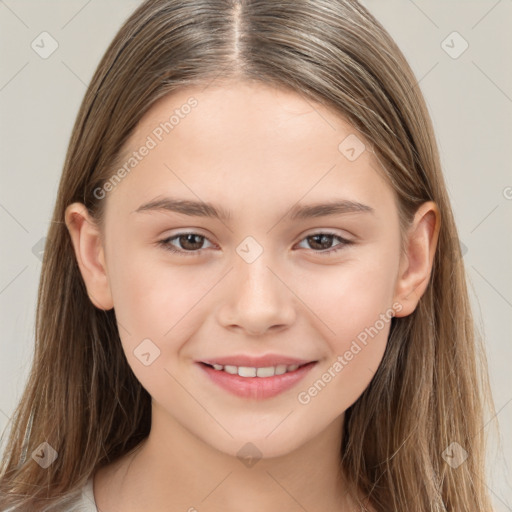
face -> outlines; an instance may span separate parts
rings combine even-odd
[[[320,434],[352,405],[368,386],[384,354],[392,315],[402,309],[395,292],[400,265],[400,237],[398,213],[393,191],[378,171],[368,144],[341,116],[292,92],[261,85],[235,83],[215,87],[183,89],[159,100],[140,122],[126,145],[116,179],[96,194],[106,200],[103,257],[108,288],[126,356],[137,378],[153,397],[153,414],[163,422],[179,425],[217,449],[234,455],[244,443],[251,442],[267,457],[287,453]],[[312,206],[339,203],[338,208]]]

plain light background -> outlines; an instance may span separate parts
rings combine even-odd
[[[433,119],[444,171],[458,227],[476,320],[485,338],[502,445],[496,449],[495,437],[488,454],[490,465],[489,486],[497,512],[512,511],[512,477],[506,461],[512,462],[512,380],[510,376],[512,359],[512,175],[511,171],[512,71],[510,63],[512,36],[512,1],[366,0],[362,1],[390,33],[404,53],[415,73]],[[1,259],[0,280],[1,335],[0,340],[0,432],[6,427],[28,376],[33,349],[35,310],[43,241],[49,225],[71,129],[88,83],[102,55],[122,23],[141,2],[137,0],[70,0],[64,1],[0,0],[0,149],[1,153],[0,198]],[[45,60],[30,45],[48,31],[59,47]],[[482,426],[492,436],[492,422]]]

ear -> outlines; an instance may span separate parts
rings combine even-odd
[[[114,308],[108,280],[104,250],[99,229],[96,224],[91,218],[86,207],[81,203],[73,203],[66,208],[65,215],[65,222],[71,237],[79,268],[87,289],[88,295],[92,303],[99,309],[108,310]]]
[[[402,309],[394,316],[401,317],[410,315],[415,309],[429,282],[441,223],[440,212],[435,202],[430,201],[422,204],[418,209],[407,233],[405,243],[406,253],[401,255],[401,259],[398,276],[395,287],[395,300],[402,305]]]

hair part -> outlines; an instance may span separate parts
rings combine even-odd
[[[28,383],[14,415],[0,475],[0,508],[59,510],[96,470],[134,449],[150,433],[151,398],[132,373],[123,352],[114,310],[104,311],[95,307],[88,296],[64,221],[66,206],[81,201],[101,226],[106,201],[98,199],[93,192],[112,176],[128,138],[146,112],[160,98],[183,87],[240,80],[272,85],[292,90],[333,110],[349,122],[369,146],[381,172],[394,190],[403,233],[420,204],[430,200],[438,206],[442,221],[430,282],[415,311],[407,317],[393,318],[385,355],[370,385],[346,412],[340,460],[354,496],[378,511],[435,511],[492,510],[485,484],[483,418],[484,406],[492,407],[481,341],[475,333],[460,248],[429,113],[415,77],[403,54],[381,24],[356,0],[149,0],[140,5],[119,30],[100,62],[81,105],[70,140],[46,245],[38,293],[35,354]],[[446,465],[440,453],[455,440],[471,454],[456,471]],[[52,465],[44,470],[28,456],[45,440],[59,453]]]

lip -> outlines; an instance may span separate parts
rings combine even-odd
[[[208,360],[208,364],[222,364],[221,360],[227,365],[256,367],[273,366],[280,364],[296,364],[303,365],[293,371],[280,375],[275,375],[271,377],[242,377],[236,374],[234,375],[221,370],[216,370],[203,362],[196,363],[202,372],[213,382],[221,388],[236,396],[248,399],[261,400],[274,397],[296,386],[306,375],[316,365],[317,361],[307,361],[297,362],[297,359],[282,358],[275,364],[263,363],[254,364],[255,358],[244,359],[245,364],[233,364],[233,360],[239,362],[243,359],[234,357],[229,358],[221,358],[214,360]],[[258,358],[259,362],[265,358]],[[254,362],[248,364],[249,359]]]

